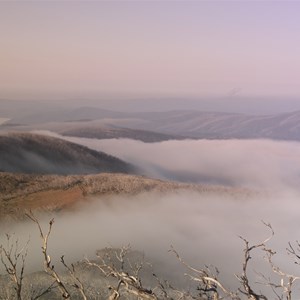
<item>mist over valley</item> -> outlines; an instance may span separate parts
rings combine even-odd
[[[300,2],[296,1],[0,1],[0,300],[224,300],[287,300],[300,299],[300,214],[300,62],[299,58]]]
[[[190,284],[184,277],[182,268],[174,256],[168,253],[171,244],[193,266],[208,264],[216,265],[221,271],[221,278],[227,286],[237,286],[233,274],[240,273],[243,243],[237,236],[241,235],[254,243],[263,240],[269,234],[261,220],[271,222],[276,234],[270,245],[279,252],[276,262],[282,266],[286,266],[285,248],[288,242],[297,240],[299,186],[300,146],[298,142],[263,140],[242,140],[234,139],[206,140],[176,139],[150,143],[126,138],[100,139],[68,136],[49,131],[35,129],[30,132],[2,133],[0,141],[1,151],[7,156],[2,156],[1,188],[1,214],[3,230],[14,233],[24,244],[30,233],[30,245],[27,263],[28,272],[40,270],[41,262],[35,258],[39,256],[39,238],[35,226],[25,218],[23,213],[33,209],[45,229],[50,218],[55,217],[55,224],[49,245],[53,261],[58,267],[60,255],[66,255],[70,261],[81,260],[85,254],[93,259],[96,250],[108,247],[118,248],[128,244],[134,249],[144,251],[159,276],[169,279],[183,288]],[[103,169],[94,170],[95,175],[88,175],[90,169],[82,169],[81,175],[75,175],[79,166],[90,163],[90,157],[97,157],[100,166],[109,156],[114,166],[133,166],[136,175],[119,174],[129,169],[119,169],[117,174],[104,173]],[[72,153],[71,167],[63,177],[64,155]],[[265,272],[269,267],[257,257],[253,262],[255,268]],[[46,157],[50,170],[41,168],[41,157]],[[10,169],[4,169],[9,160],[14,168],[14,173],[7,173]],[[293,264],[287,264],[287,270],[294,271]],[[93,160],[91,166],[97,166]],[[251,280],[257,280],[249,274]]]

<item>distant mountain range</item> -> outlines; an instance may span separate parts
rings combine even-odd
[[[227,139],[234,138],[241,139],[264,138],[280,140],[300,140],[300,111],[285,114],[262,116],[255,116],[240,114],[198,112],[190,111],[185,112],[176,112],[149,114],[144,114],[144,119],[148,122],[132,123],[131,125],[132,129],[136,126],[141,129],[145,129],[167,133],[175,133],[185,136],[194,138],[219,139]]]
[[[59,131],[60,134],[67,136],[81,137],[88,138],[106,139],[121,138],[126,138],[130,139],[139,140],[147,143],[164,141],[169,140],[181,140],[186,138],[184,136],[167,134],[144,130],[125,128],[117,127],[113,126],[109,127],[99,126],[88,126],[81,125],[83,126],[78,126],[71,129],[63,130]]]
[[[252,115],[232,113],[189,111],[149,112],[134,113],[116,112],[90,107],[83,107],[74,109],[59,111],[49,111],[44,113],[32,114],[18,118],[13,118],[0,127],[4,130],[31,130],[35,128],[47,129],[67,135],[93,138],[115,138],[124,137],[137,139],[148,142],[172,139],[192,138],[195,139],[248,139],[263,138],[279,140],[300,140],[300,111],[291,112],[273,115]]]

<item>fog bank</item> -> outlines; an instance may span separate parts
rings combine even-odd
[[[243,236],[252,243],[261,242],[270,234],[267,228],[262,224],[261,220],[271,223],[275,231],[275,236],[267,246],[277,251],[275,262],[285,271],[299,274],[299,269],[286,254],[287,243],[299,239],[299,198],[300,143],[278,142],[263,140],[241,141],[237,140],[219,141],[172,141],[149,144],[124,139],[116,140],[102,140],[75,138],[67,139],[116,156],[138,166],[146,175],[155,177],[180,180],[180,175],[186,181],[215,183],[255,189],[260,192],[247,198],[238,198],[232,188],[232,194],[225,195],[218,192],[210,195],[187,191],[166,194],[146,193],[135,196],[113,196],[97,197],[90,202],[81,205],[73,212],[54,215],[55,223],[49,243],[49,250],[55,264],[59,266],[59,257],[64,254],[69,261],[81,259],[85,254],[92,258],[96,250],[107,246],[118,247],[130,243],[134,249],[144,251],[154,262],[154,268],[162,277],[169,276],[183,279],[184,269],[172,254],[167,252],[172,244],[187,262],[196,267],[212,264],[218,267],[226,285],[235,286],[236,280],[233,274],[241,274],[244,244],[237,236]],[[42,265],[40,243],[37,230],[31,222],[9,229],[25,240],[30,233],[31,238],[28,268],[35,269]],[[266,264],[262,259],[263,253],[255,253],[249,271],[255,270],[270,274]],[[42,222],[44,226],[51,216],[47,216]],[[257,281],[257,276],[253,275],[250,279]]]
[[[274,190],[291,189],[298,189],[300,180],[300,142],[283,142],[267,140],[200,140],[168,141],[156,143],[147,143],[126,139],[115,139],[103,140],[67,137],[66,139],[99,151],[103,151],[138,166],[143,174],[150,177],[187,182],[218,184],[224,185]]]
[[[192,192],[186,192],[172,193],[163,196],[153,193],[144,194],[133,197],[115,196],[96,198],[88,205],[82,205],[76,212],[54,215],[55,222],[49,242],[49,251],[55,265],[59,266],[59,256],[64,255],[69,262],[81,259],[86,255],[92,259],[96,249],[107,247],[119,247],[123,245],[131,244],[132,248],[143,251],[154,263],[154,270],[163,277],[168,277],[174,280],[184,280],[184,269],[172,254],[167,252],[172,244],[187,262],[196,267],[212,264],[218,267],[227,285],[235,285],[236,281],[233,274],[241,273],[244,243],[237,237],[240,235],[248,239],[251,243],[262,242],[270,233],[262,223],[261,219],[271,223],[275,231],[275,237],[268,245],[278,252],[276,261],[284,270],[297,271],[285,250],[288,241],[296,241],[299,237],[299,219],[298,215],[299,195],[285,194],[269,197],[258,197],[245,201],[228,196],[218,194],[207,196]],[[29,234],[31,238],[27,268],[31,270],[42,268],[41,242],[39,238],[38,231],[34,224],[26,223],[9,229],[25,242]],[[250,273],[253,266],[256,270],[266,272],[268,265],[261,260],[256,261],[256,255],[263,258],[263,253],[257,252],[251,262]],[[50,215],[41,220],[45,229]]]

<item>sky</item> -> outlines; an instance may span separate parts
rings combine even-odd
[[[248,96],[254,95],[270,97],[279,97],[283,96],[296,97],[300,96],[300,34],[300,2],[294,1],[123,1],[0,1],[0,97],[39,97],[89,95],[115,95],[126,96],[130,95],[157,96]]]

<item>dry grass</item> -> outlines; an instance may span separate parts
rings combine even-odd
[[[213,193],[218,193],[234,195],[238,197],[244,197],[251,192],[244,189],[238,189],[216,186],[194,185],[169,182],[137,176],[124,174],[116,174],[104,173],[92,175],[72,175],[68,176],[56,175],[39,175],[3,173],[0,174],[0,219],[7,217],[19,217],[23,216],[25,211],[31,209],[35,210],[58,211],[72,207],[73,205],[94,195],[136,195],[140,193],[151,192],[159,192],[164,193],[178,191],[186,189],[196,191],[202,194]]]

